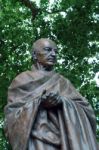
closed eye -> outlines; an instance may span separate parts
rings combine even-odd
[[[54,50],[56,54],[57,52],[58,54],[57,48],[46,47],[42,48],[46,51],[50,51]]]
[[[45,47],[44,50],[47,51],[51,51],[53,49],[49,47]]]

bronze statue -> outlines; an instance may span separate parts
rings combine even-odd
[[[93,111],[90,105],[87,100],[78,93],[69,80],[65,78],[59,74],[54,72],[53,69],[56,59],[57,48],[56,44],[52,41],[48,39],[39,39],[34,43],[33,47],[33,51],[32,55],[34,60],[34,65],[31,71],[26,71],[18,75],[12,82],[8,90],[8,103],[5,108],[5,133],[12,147],[12,150],[98,150],[96,139],[96,127],[95,116]]]

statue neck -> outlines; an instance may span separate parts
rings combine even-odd
[[[48,71],[52,71],[53,70],[53,66],[45,66],[38,63],[37,63],[34,65],[37,70]]]

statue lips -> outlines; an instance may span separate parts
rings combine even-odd
[[[49,56],[48,61],[52,62],[55,62],[56,58],[54,57],[50,57]]]

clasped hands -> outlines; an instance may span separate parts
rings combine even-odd
[[[60,96],[58,92],[52,92],[48,93],[45,91],[44,91],[41,97],[41,103],[44,107],[49,108],[51,108],[59,105],[62,104],[62,96]]]

